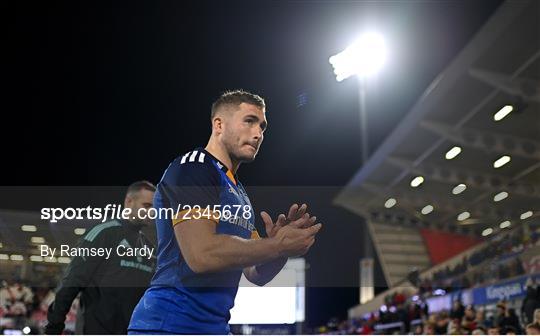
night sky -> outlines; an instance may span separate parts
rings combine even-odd
[[[2,118],[2,171],[0,185],[78,186],[123,186],[144,178],[156,183],[173,157],[206,144],[210,131],[210,106],[220,93],[228,89],[243,88],[266,98],[269,126],[257,160],[240,168],[239,175],[245,186],[344,186],[361,165],[357,83],[353,78],[337,83],[327,58],[344,49],[361,32],[367,29],[377,30],[385,36],[389,51],[388,62],[379,74],[368,81],[367,94],[370,146],[372,153],[409,110],[424,90],[468,42],[500,4],[499,0],[456,1],[254,1],[248,2],[186,1],[116,1],[110,2],[76,1],[2,1],[3,22],[8,22],[4,42]],[[308,281],[316,282],[319,275],[342,270],[345,276],[355,280],[361,248],[354,248],[363,230],[356,217],[338,208],[327,206],[321,215],[328,224],[316,247],[308,256]],[[339,289],[308,289],[308,325],[318,325],[337,315],[345,317],[346,309],[357,303],[357,288],[348,287]],[[333,194],[324,195],[329,205]]]

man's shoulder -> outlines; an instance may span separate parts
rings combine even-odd
[[[100,223],[90,228],[86,233],[86,234],[83,239],[89,242],[93,242],[98,236],[116,231],[121,228],[121,223],[115,220],[111,220],[106,222]]]
[[[205,151],[199,148],[188,152],[179,156],[170,164],[165,173],[163,180],[166,184],[178,184],[178,182],[187,181],[194,179],[209,179],[214,180],[219,177],[219,168],[211,157],[205,153]]]

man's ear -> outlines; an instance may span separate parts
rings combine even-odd
[[[124,200],[124,208],[131,208],[131,206],[133,202],[133,200],[134,200],[132,195],[127,195]]]
[[[215,116],[212,121],[212,130],[218,134],[222,133],[223,127],[223,117],[221,116]]]

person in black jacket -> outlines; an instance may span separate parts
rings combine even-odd
[[[533,283],[529,280],[527,283],[526,292],[526,296],[523,301],[521,309],[522,315],[524,319],[525,324],[534,323],[534,318],[533,314],[536,309],[540,308],[540,302],[538,299],[538,292],[540,289],[534,287]]]
[[[130,208],[134,216],[129,220],[120,219],[108,221],[97,225],[90,229],[76,247],[76,251],[107,251],[111,252],[102,256],[87,254],[73,257],[56,292],[55,300],[48,308],[48,323],[45,328],[45,334],[61,334],[65,326],[65,319],[76,296],[81,292],[80,306],[81,312],[77,315],[83,317],[83,321],[77,320],[77,328],[85,334],[127,334],[127,329],[133,309],[148,286],[155,268],[154,246],[140,230],[145,226],[153,222],[144,217],[144,212],[138,217],[139,209],[148,209],[152,208],[155,186],[148,181],[138,181],[128,187],[124,203],[125,209]],[[128,252],[138,251],[137,255],[128,256]]]

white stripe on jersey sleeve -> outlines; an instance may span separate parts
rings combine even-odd
[[[180,164],[184,164],[185,163],[187,158],[191,152],[186,153],[184,156],[183,156],[181,161]]]
[[[198,162],[199,161],[200,163],[204,163],[205,154],[201,152],[199,156]]]
[[[198,151],[193,151],[190,157],[189,158],[189,162],[194,162],[197,155]]]

